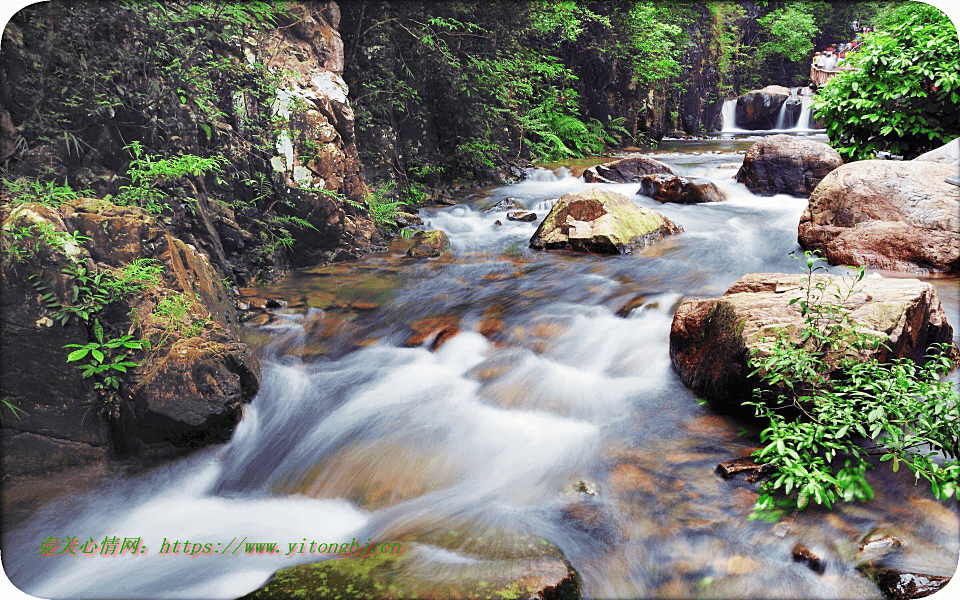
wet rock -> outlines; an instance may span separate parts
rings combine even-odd
[[[407,255],[415,258],[436,257],[450,250],[450,243],[446,235],[443,231],[436,230],[434,231],[421,231],[416,233],[412,239],[412,247],[407,251]]]
[[[459,321],[459,317],[453,316],[443,316],[421,319],[410,324],[415,333],[408,338],[406,346],[419,346],[431,338],[434,338],[431,346],[431,350],[436,350],[445,342],[460,332]]]
[[[640,156],[628,158],[617,161],[595,166],[585,170],[583,174],[584,181],[591,183],[620,183],[639,182],[644,175],[653,174],[673,174],[672,168],[661,162],[647,157]]]
[[[890,568],[870,566],[858,568],[863,575],[875,582],[880,591],[887,600],[910,600],[930,596],[948,584],[952,578],[948,577],[912,572],[905,572]]]
[[[400,212],[395,215],[394,219],[397,225],[401,228],[419,226],[423,224],[423,220],[415,214],[403,212]]]
[[[742,165],[736,176],[737,181],[744,184],[754,194],[762,196],[771,196],[780,193],[802,198],[808,197],[822,180],[832,171],[843,164],[840,155],[828,145],[823,143],[787,135],[775,135],[763,139],[753,144],[747,152]]]
[[[788,305],[791,300],[800,296],[807,277],[800,275],[766,274],[749,274],[742,277],[718,299],[692,300],[683,303],[675,313],[670,335],[670,352],[671,360],[682,381],[720,411],[737,412],[743,399],[751,397],[756,381],[748,379],[748,361],[752,350],[758,350],[760,359],[766,356],[779,330],[789,337],[797,336],[803,325],[799,304]],[[858,284],[859,293],[853,295],[848,303],[851,320],[861,324],[863,332],[883,337],[890,347],[862,351],[864,356],[876,357],[881,362],[903,357],[922,362],[931,344],[951,342],[952,331],[935,290],[931,284],[918,281],[868,278]],[[828,290],[843,284],[840,277],[822,276]],[[837,352],[853,352],[849,347]]]
[[[826,562],[809,548],[801,543],[797,543],[792,550],[792,557],[793,561],[803,564],[821,576],[826,568]]]
[[[538,219],[536,213],[523,211],[517,211],[513,212],[507,212],[507,219],[512,221],[529,222],[534,222]]]
[[[775,466],[769,463],[763,464],[759,464],[750,456],[719,463],[715,471],[725,479],[729,479],[740,473],[748,473],[744,480],[749,483],[755,483],[773,470]]]
[[[704,178],[691,178],[679,177],[671,175],[656,174],[643,176],[641,183],[641,188],[638,193],[652,198],[662,203],[670,202],[688,204],[708,202],[721,202],[724,198],[723,194],[713,182]]]
[[[878,531],[874,531],[864,537],[860,544],[859,549],[854,559],[859,564],[874,563],[887,556],[899,551],[903,548],[904,544],[900,539],[892,535]]]
[[[863,265],[876,268],[920,273],[929,272],[960,272],[960,188],[947,183],[944,178],[956,174],[957,167],[928,161],[887,161],[869,160],[841,166],[823,179],[814,191],[798,226],[798,240],[803,248],[820,250],[832,264]]]
[[[742,95],[737,98],[735,113],[735,121],[738,127],[745,129],[762,130],[773,129],[776,125],[781,106],[786,102],[790,95],[790,89],[782,86],[768,86],[758,90],[754,90]]]
[[[638,207],[625,195],[594,188],[584,192],[568,194],[558,199],[530,240],[530,247],[540,249],[568,249],[583,252],[593,252],[605,254],[627,254],[661,239],[666,235],[682,232],[682,228],[655,211]]]
[[[514,210],[525,210],[526,207],[517,199],[512,197],[505,197],[496,202],[490,201],[483,204],[479,207],[480,210],[486,212],[500,212]]]

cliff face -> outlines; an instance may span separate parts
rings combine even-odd
[[[344,60],[338,4],[331,2],[288,3],[283,12],[258,14],[244,3],[225,3],[206,13],[177,6],[160,15],[151,5],[134,12],[111,3],[43,3],[21,10],[4,31],[0,62],[0,161],[5,161],[0,266],[0,375],[4,474],[40,472],[75,464],[141,454],[167,456],[226,439],[259,386],[259,366],[238,338],[236,288],[296,266],[355,257],[375,248],[382,240],[363,203],[366,190],[357,153],[353,112],[342,77]]]

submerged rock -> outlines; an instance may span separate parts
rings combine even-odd
[[[670,332],[670,354],[672,363],[684,384],[703,396],[717,409],[726,412],[738,412],[741,401],[750,399],[756,381],[748,379],[750,351],[757,349],[761,359],[772,345],[779,330],[789,337],[795,337],[804,325],[798,302],[790,306],[789,301],[802,295],[807,276],[776,274],[749,274],[742,277],[719,298],[685,301],[676,311]],[[848,304],[851,320],[860,324],[864,333],[881,336],[890,347],[862,351],[863,356],[885,361],[897,358],[906,358],[922,362],[931,344],[951,342],[952,331],[935,290],[931,284],[913,280],[863,279]],[[830,291],[836,285],[845,285],[839,276],[816,276],[815,283],[822,280]]]
[[[763,139],[753,144],[745,155],[743,164],[736,175],[736,180],[745,185],[754,194],[762,196],[771,196],[777,194],[785,194],[806,199],[829,173],[843,164],[840,155],[827,144],[786,135],[775,135]]]
[[[412,247],[407,251],[407,255],[415,258],[436,257],[450,250],[450,244],[449,240],[444,232],[439,230],[432,231],[421,231],[416,233],[412,239]]]
[[[960,188],[946,182],[945,178],[958,173],[955,166],[927,161],[889,161],[869,160],[845,165],[830,173],[815,189],[798,227],[798,240],[803,248],[820,250],[832,264],[848,264],[911,272],[960,272]]]
[[[593,188],[584,192],[568,194],[558,199],[530,240],[530,247],[540,249],[568,249],[583,252],[593,252],[605,254],[627,254],[661,239],[666,235],[682,232],[682,228],[655,211],[638,207],[627,197],[619,193]]]
[[[661,162],[647,157],[640,156],[628,158],[595,166],[585,170],[583,174],[584,181],[590,183],[620,183],[639,182],[644,175],[653,174],[673,174],[672,168]]]
[[[725,198],[714,182],[704,178],[689,178],[660,174],[642,176],[641,187],[638,193],[652,198],[662,203],[670,202],[688,204],[708,202],[720,202]]]
[[[793,561],[806,565],[810,569],[820,575],[824,573],[826,568],[826,564],[823,558],[819,556],[813,551],[802,543],[796,543],[791,552]]]

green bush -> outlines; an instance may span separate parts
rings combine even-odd
[[[865,273],[861,266],[842,288],[828,289],[826,280],[814,277],[820,258],[815,252],[806,252],[804,260],[808,276],[804,295],[790,302],[799,303],[805,324],[797,340],[782,333],[763,357],[755,350],[751,360],[754,375],[765,385],[755,392],[756,415],[770,421],[760,436],[765,448],[753,453],[758,463],[773,465],[773,475],[761,485],[753,517],[776,519],[787,510],[802,509],[812,502],[829,508],[835,501],[871,500],[875,495],[865,477],[872,456],[891,463],[895,472],[904,464],[912,470],[918,483],[921,478],[929,482],[934,496],[942,500],[960,497],[960,411],[953,385],[940,379],[954,366],[949,345],[936,346],[924,365],[903,358],[884,363],[861,357],[864,350],[877,349],[883,341],[862,332],[850,318],[846,307]]]
[[[826,84],[816,98],[815,111],[824,121],[831,144],[846,161],[873,158],[878,151],[885,151],[910,159],[949,142],[960,135],[960,122],[956,117],[960,104],[960,48],[956,30],[948,17],[934,7],[920,3],[910,3],[881,15],[885,30],[868,35],[860,49],[848,60],[858,70],[841,73]]]

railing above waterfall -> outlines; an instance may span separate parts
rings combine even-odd
[[[860,70],[850,67],[844,67],[836,69],[823,69],[811,64],[810,73],[810,77],[811,83],[816,85],[819,87],[827,83],[831,79],[841,72],[852,71]]]

